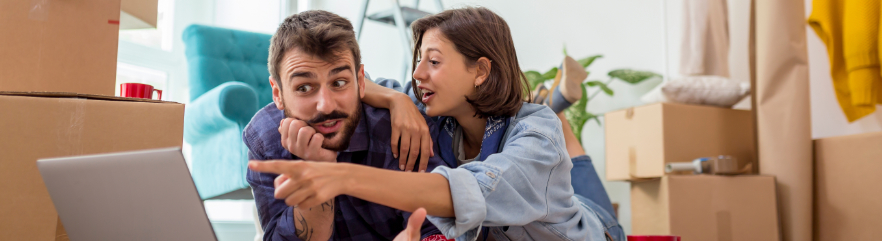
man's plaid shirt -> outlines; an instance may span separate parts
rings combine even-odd
[[[335,199],[334,234],[330,240],[391,240],[406,227],[409,213],[342,194]],[[393,157],[390,144],[391,134],[391,124],[389,111],[362,104],[362,117],[351,138],[348,149],[338,153],[337,162],[346,162],[399,171],[399,160]],[[295,234],[295,225],[293,217],[293,208],[286,205],[283,200],[274,199],[274,180],[278,175],[256,172],[248,170],[246,179],[252,188],[255,201],[257,205],[260,221],[264,231],[264,240],[300,240]],[[248,159],[253,160],[295,160],[299,159],[281,146],[281,136],[278,130],[279,124],[284,117],[284,113],[271,102],[255,115],[244,131],[243,139],[248,149]],[[441,233],[427,220],[422,227],[422,238]],[[447,165],[437,156],[429,159],[428,172],[440,165]],[[430,118],[426,117],[433,135],[438,135],[437,127]]]

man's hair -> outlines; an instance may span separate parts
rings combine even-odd
[[[333,13],[321,10],[311,10],[289,16],[280,26],[272,38],[269,50],[268,69],[273,79],[280,85],[282,81],[279,74],[280,64],[286,53],[294,49],[298,49],[302,52],[329,62],[333,62],[340,58],[339,53],[349,50],[353,56],[355,70],[357,71],[360,65],[360,53],[359,48],[352,25],[347,19]]]
[[[487,80],[477,88],[474,94],[466,97],[467,102],[471,104],[476,110],[476,116],[480,117],[497,116],[514,116],[520,109],[525,99],[529,100],[528,85],[526,79],[519,66],[510,30],[505,20],[487,8],[481,7],[468,7],[464,8],[447,10],[437,14],[427,16],[417,20],[411,25],[415,44],[413,64],[415,70],[423,37],[426,31],[433,28],[438,28],[443,36],[452,43],[457,51],[464,56],[467,65],[473,66],[479,58],[485,57],[491,60],[491,70]],[[412,79],[414,91],[419,97],[423,95],[417,87],[416,80]]]

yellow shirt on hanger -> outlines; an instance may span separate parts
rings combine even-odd
[[[882,103],[882,72],[880,72],[879,46],[880,32],[880,0],[812,0],[812,12],[808,19],[809,24],[827,47],[831,68],[831,73],[834,87],[838,101],[850,123],[874,112],[876,103]]]

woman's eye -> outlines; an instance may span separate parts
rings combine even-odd
[[[346,81],[344,80],[338,80],[333,83],[334,88],[335,87],[341,87],[345,85],[346,83]]]
[[[430,62],[432,65],[436,65],[440,63],[438,61],[430,60]]]
[[[313,90],[314,86],[313,88],[311,85],[300,85],[302,86],[298,86],[296,89],[297,92],[305,93],[310,91]]]

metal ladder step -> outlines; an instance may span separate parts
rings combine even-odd
[[[384,10],[371,15],[367,17],[367,19],[381,23],[387,24],[395,27],[394,15],[395,9],[391,9]],[[409,26],[418,19],[430,14],[430,13],[413,8],[409,7],[401,7],[402,14],[407,26]]]

